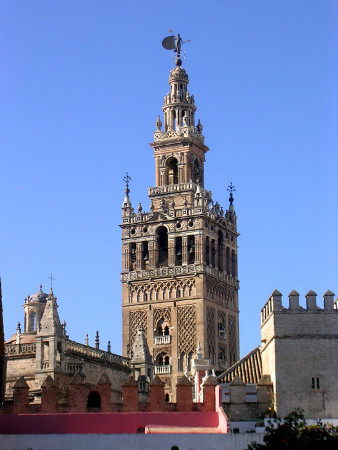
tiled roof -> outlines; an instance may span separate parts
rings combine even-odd
[[[260,347],[256,347],[256,348],[243,358],[236,363],[231,367],[219,376],[218,375],[218,380],[222,383],[230,383],[236,376],[242,379],[244,383],[258,383],[261,377],[262,373],[262,365],[261,358]]]

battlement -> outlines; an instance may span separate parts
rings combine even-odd
[[[328,289],[323,296],[323,308],[317,307],[317,295],[312,289],[305,295],[306,301],[306,309],[299,305],[299,293],[293,289],[289,295],[289,306],[287,308],[282,305],[282,294],[276,289],[271,295],[269,299],[261,310],[261,326],[263,326],[273,314],[277,313],[287,314],[302,313],[306,314],[313,313],[317,313],[338,312],[334,304],[334,298],[335,294]]]

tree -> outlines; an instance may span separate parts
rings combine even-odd
[[[338,447],[338,427],[332,425],[324,424],[319,419],[316,425],[307,426],[304,417],[304,413],[302,409],[297,409],[286,416],[284,420],[279,419],[275,422],[270,422],[266,429],[266,433],[264,437],[265,444],[252,443],[248,446],[248,450],[258,450],[262,449],[270,450],[319,450],[336,450]]]

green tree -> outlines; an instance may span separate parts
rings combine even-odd
[[[338,447],[338,427],[331,425],[323,424],[319,419],[316,425],[307,426],[304,417],[304,413],[301,409],[297,409],[286,416],[284,420],[278,419],[275,423],[271,422],[266,428],[266,433],[264,437],[264,444],[252,443],[248,446],[248,450],[258,450],[262,449],[285,450],[336,450]]]

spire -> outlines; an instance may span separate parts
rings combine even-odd
[[[99,333],[97,329],[96,333],[95,342],[95,348],[98,349],[99,349]]]
[[[127,172],[123,179],[123,182],[124,180],[126,186],[125,191],[125,195],[124,200],[122,206],[122,217],[130,216],[133,212],[132,206],[129,195],[130,192],[129,185],[131,178]]]
[[[43,335],[55,335],[63,336],[63,328],[60,321],[59,315],[57,310],[58,306],[56,300],[58,299],[54,295],[52,289],[51,289],[49,294],[46,300],[46,304],[41,320],[40,325],[38,329],[38,334]]]
[[[237,191],[236,190],[234,185],[233,185],[231,181],[230,184],[227,189],[230,194],[229,199],[229,211],[234,212],[233,202],[234,202],[233,192]]]
[[[131,364],[140,363],[144,362],[145,363],[150,363],[151,365],[151,357],[149,351],[148,345],[146,339],[145,332],[141,324],[136,335],[133,347]]]
[[[88,346],[89,344],[88,334],[86,334],[85,339],[85,345]]]

